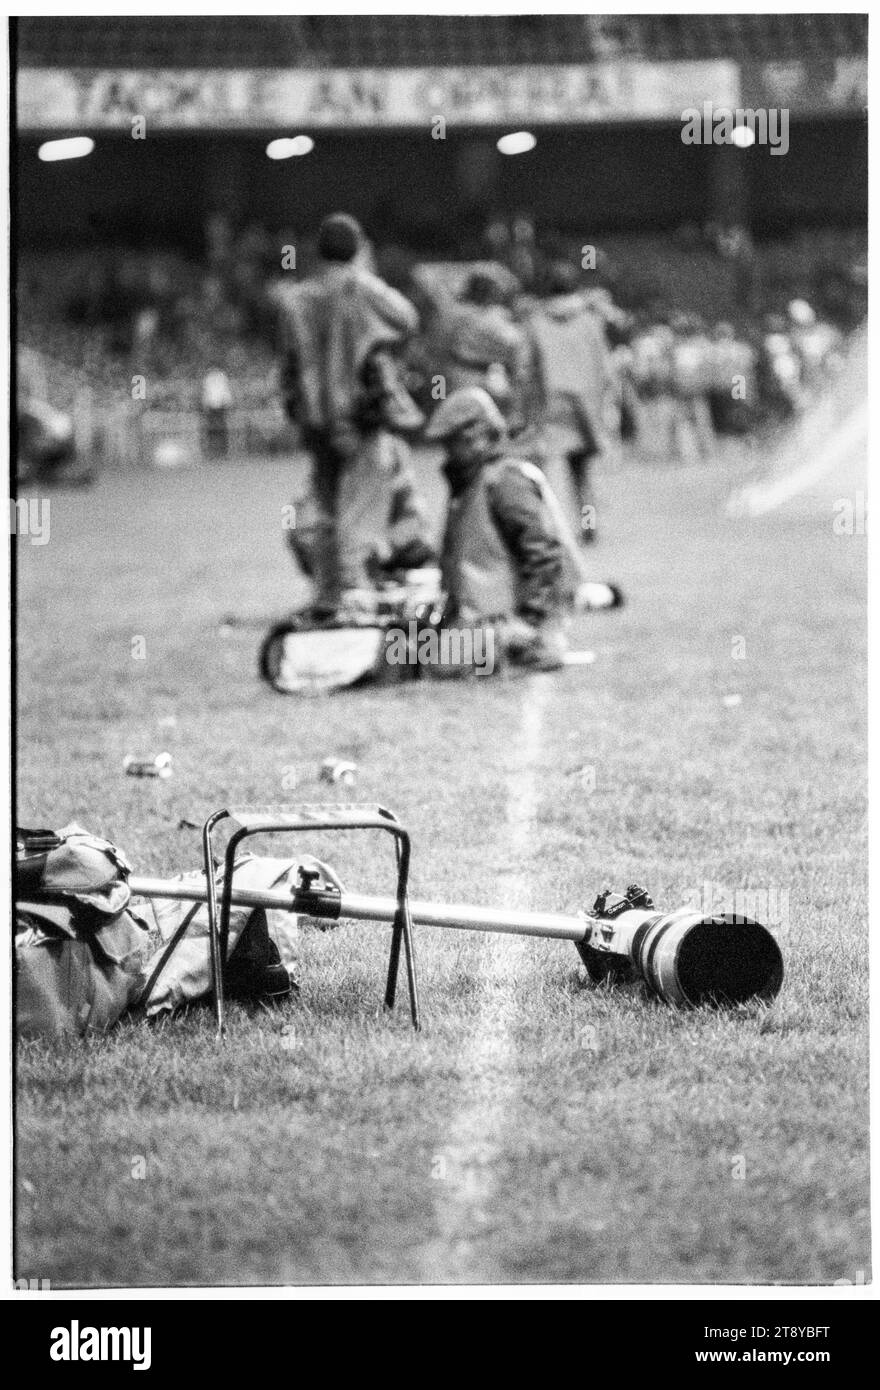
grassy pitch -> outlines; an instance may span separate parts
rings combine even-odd
[[[621,612],[577,619],[574,644],[595,649],[596,663],[547,676],[345,694],[318,703],[279,698],[256,680],[259,622],[289,609],[297,589],[279,537],[296,470],[279,464],[235,464],[185,473],[106,477],[94,492],[53,495],[49,544],[19,543],[19,819],[53,827],[74,819],[118,841],[141,874],[196,867],[198,834],[177,826],[223,804],[321,799],[317,768],[328,753],[352,757],[360,766],[357,798],[392,806],[414,834],[413,895],[572,912],[604,886],[640,881],[668,908],[702,893],[717,902],[748,890],[775,913],[788,975],[773,1006],[679,1014],[627,992],[593,991],[568,943],[417,930],[425,1029],[414,1037],[402,1005],[391,1019],[379,1013],[388,929],[364,924],[302,933],[302,997],[281,1012],[232,1010],[230,1040],[218,1051],[206,1010],[162,1026],[130,1025],[89,1044],[20,1047],[17,1083],[17,1273],[59,1286],[398,1281],[854,1282],[870,1278],[868,1236],[864,536],[834,534],[832,478],[819,505],[748,520],[725,518],[722,502],[743,468],[720,463],[698,467],[627,465],[601,478],[595,574],[619,579],[631,600]],[[359,891],[390,891],[390,848],[354,839],[310,842]],[[124,754],[172,753],[176,775],[165,783],[124,777]],[[255,624],[219,627],[230,610]]]

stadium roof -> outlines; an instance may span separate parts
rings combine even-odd
[[[728,14],[663,15],[557,15],[450,17],[436,16],[78,17],[20,18],[17,22],[17,59],[20,66],[69,68],[390,67],[484,64],[503,65],[596,62],[620,57],[660,61],[719,58],[747,61],[782,61],[864,54],[867,50],[867,14]]]

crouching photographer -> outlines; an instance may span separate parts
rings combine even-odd
[[[563,665],[567,644],[563,629],[563,609],[566,598],[566,550],[557,522],[547,501],[543,477],[535,466],[517,457],[508,440],[504,418],[488,393],[477,386],[454,391],[437,409],[428,426],[425,437],[442,443],[446,454],[444,470],[451,491],[441,561],[446,604],[443,621],[445,627],[491,628],[497,631],[502,657],[517,665],[537,670],[553,670]]]

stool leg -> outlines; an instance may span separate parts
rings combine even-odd
[[[393,925],[385,999],[385,1007],[390,1010],[394,1007],[396,995],[396,989],[400,955],[401,939],[404,934],[404,920],[399,910]]]
[[[204,834],[204,864],[206,880],[212,989],[215,1020],[217,1036],[222,1038],[226,1032],[224,988],[217,903],[216,879],[210,840],[210,827],[206,826]]]
[[[404,924],[403,936],[409,992],[412,1023],[415,1030],[420,1031],[420,1016],[413,930],[411,917],[407,909]]]

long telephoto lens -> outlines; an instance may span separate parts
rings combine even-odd
[[[737,1005],[753,999],[770,999],[778,993],[783,977],[782,955],[776,940],[766,928],[754,920],[731,914],[722,914],[706,917],[684,909],[676,912],[661,915],[636,933],[632,944],[635,965],[652,990],[671,1004],[693,1006],[707,1004]]]

